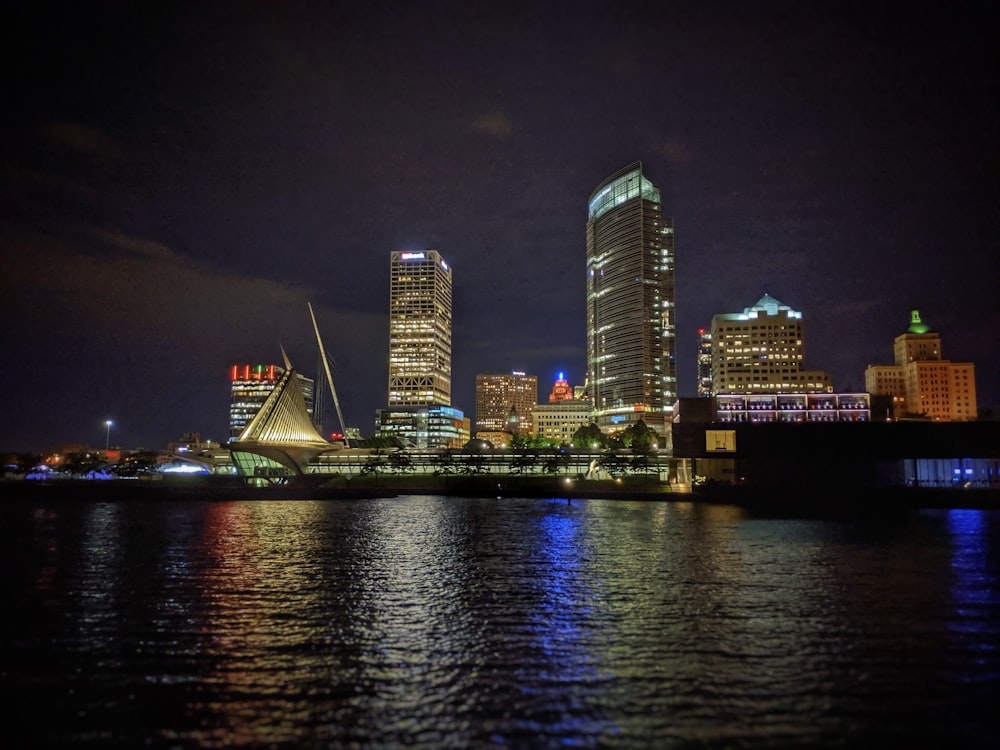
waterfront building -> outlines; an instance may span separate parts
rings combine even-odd
[[[943,359],[940,334],[922,321],[918,310],[912,310],[909,326],[893,340],[894,365],[869,365],[865,372],[865,386],[869,394],[892,397],[895,418],[923,418],[935,421],[974,421],[978,414],[976,395],[974,365],[970,363],[956,363]]]
[[[402,441],[419,447],[454,446],[468,440],[469,424],[463,413],[451,407],[452,303],[452,269],[436,250],[393,251],[390,256],[389,366],[387,407],[376,411],[376,435],[398,437]]]
[[[470,438],[470,422],[461,411],[453,407],[435,404],[417,406],[413,405],[393,407],[376,410],[376,434],[382,437],[397,437],[401,445],[420,449],[439,448],[462,448]]]
[[[697,367],[697,377],[696,384],[698,397],[708,397],[712,395],[712,338],[710,329],[698,328],[697,355],[696,359]]]
[[[534,427],[534,434],[539,437],[551,438],[567,445],[571,444],[574,433],[580,428],[591,422],[591,409],[590,402],[584,399],[562,399],[544,404],[534,405],[532,412],[532,420]]]
[[[779,422],[866,422],[872,419],[870,397],[868,393],[799,392],[794,393],[724,394],[713,397],[714,407],[714,421],[725,423],[747,422],[754,423]]]
[[[163,473],[199,473],[232,475],[236,473],[229,448],[212,440],[203,441],[199,432],[183,433],[179,440],[167,442],[166,452],[162,452],[156,457],[158,472]]]
[[[436,250],[419,251],[393,251],[390,261],[389,359],[388,406],[393,407],[407,405],[450,405],[451,392],[452,322],[452,270]]]
[[[233,439],[237,438],[257,413],[286,370],[277,364],[234,364],[230,370],[230,385],[229,436]],[[314,380],[296,372],[308,414],[313,419],[315,384]]]
[[[538,402],[538,391],[537,376],[514,370],[511,374],[477,374],[475,390],[476,405],[475,434],[477,439],[486,440],[497,446],[505,445],[513,435],[532,433],[531,410]]]
[[[587,292],[587,337],[588,397],[593,406],[595,422],[604,432],[617,433],[640,420],[663,435],[677,397],[675,351],[674,222],[663,217],[659,189],[643,174],[641,162],[635,162],[608,177],[590,194],[586,230]]]
[[[712,395],[729,394],[780,394],[832,392],[831,376],[825,371],[803,370],[805,332],[801,313],[765,294],[753,305],[738,313],[713,315],[711,331],[711,373]]]
[[[852,493],[866,494],[860,488],[913,486],[983,488],[1000,488],[1000,459],[997,452],[1000,424],[988,421],[937,423],[924,420],[889,421],[863,418],[867,394],[803,394],[804,404],[789,403],[785,394],[679,399],[672,428],[673,457],[685,462],[691,477],[713,483],[793,489],[797,502],[807,503],[814,492],[841,492],[836,488],[848,488],[838,500],[849,501]],[[802,413],[804,418],[787,418]]]

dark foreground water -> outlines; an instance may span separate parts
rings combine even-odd
[[[853,518],[760,518],[735,507],[663,502],[403,497],[375,501],[0,502],[3,622],[0,681],[7,747],[542,748],[972,747],[997,748],[1000,738],[1000,511],[926,510]]]

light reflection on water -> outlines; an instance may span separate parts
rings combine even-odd
[[[765,518],[731,506],[659,502],[405,497],[371,501],[4,504],[1,510],[7,601],[18,615],[7,622],[2,678],[12,715],[35,716],[33,746],[85,747],[765,747],[920,741],[984,747],[1000,739],[993,711],[1000,665],[1000,595],[997,588],[1000,514],[989,511],[919,511],[878,518]]]

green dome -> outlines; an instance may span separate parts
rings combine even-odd
[[[932,329],[921,321],[918,309],[911,312],[911,322],[906,331],[907,333],[918,334],[923,334],[932,332]]]

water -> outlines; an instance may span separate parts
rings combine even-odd
[[[0,682],[6,714],[33,748],[314,748],[739,748],[897,746],[997,747],[1000,742],[1000,511],[907,511],[866,518],[758,517],[737,507],[668,502],[402,497],[353,501],[112,502],[0,501],[4,618]]]

